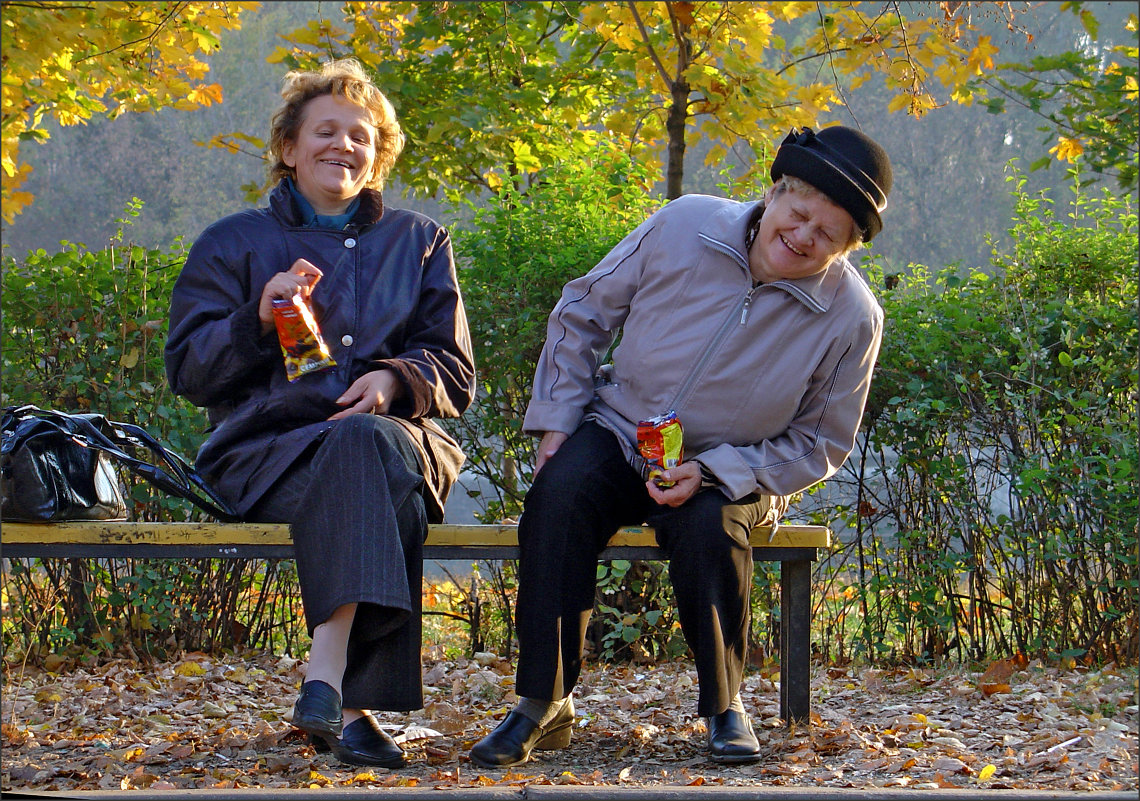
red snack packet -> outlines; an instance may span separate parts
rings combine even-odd
[[[662,471],[677,466],[683,459],[683,429],[675,413],[671,411],[663,415],[639,422],[637,430],[637,443],[640,454],[650,464],[650,477],[659,487],[666,488],[674,486],[676,482],[659,480]]]
[[[292,382],[309,373],[331,368],[336,365],[322,337],[309,301],[298,293],[291,300],[275,299],[272,304],[275,322],[284,359],[287,378]]]

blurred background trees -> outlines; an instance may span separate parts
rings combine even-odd
[[[1136,162],[1136,37],[1127,3],[859,3],[855,4],[709,3],[690,13],[690,3],[638,3],[644,36],[624,3],[448,3],[269,3],[239,17],[243,27],[220,33],[221,47],[204,60],[225,101],[197,111],[167,109],[63,128],[46,115],[40,127],[54,138],[42,146],[25,143],[19,157],[35,170],[21,188],[40,199],[2,229],[5,253],[55,247],[60,239],[95,244],[107,241],[122,210],[136,196],[148,207],[133,233],[147,247],[165,244],[180,234],[192,239],[211,221],[243,207],[264,188],[266,174],[261,147],[285,69],[333,54],[359,56],[392,96],[410,139],[389,194],[404,195],[402,203],[451,221],[445,190],[479,198],[506,179],[523,179],[558,161],[586,160],[603,139],[658,171],[655,194],[667,196],[669,86],[648,52],[673,70],[679,47],[671,19],[690,19],[689,113],[684,133],[683,192],[759,192],[774,145],[791,124],[842,123],[861,127],[889,149],[898,176],[885,231],[874,249],[898,272],[909,264],[978,264],[988,257],[985,234],[1002,237],[1012,207],[1003,181],[1006,163],[1021,158],[1032,191],[1063,181],[1062,169],[1028,171],[1029,166],[1077,156],[1077,147],[1097,146],[1060,122],[1071,117],[1090,129],[1098,119],[1123,171]],[[909,61],[890,58],[903,33],[916,45]],[[1044,70],[1057,60],[1070,67],[1067,81]],[[1025,99],[1001,82],[1041,96]]]

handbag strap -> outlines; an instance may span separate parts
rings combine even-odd
[[[27,405],[19,407],[9,407],[4,410],[4,428],[8,429],[10,418],[36,417],[53,425],[80,445],[97,449],[125,465],[130,471],[172,495],[186,499],[223,521],[236,523],[241,517],[209,485],[196,470],[179,455],[168,450],[146,430],[134,424],[112,421],[99,414],[70,414]],[[162,466],[140,459],[128,453],[127,448],[143,448],[150,452]]]

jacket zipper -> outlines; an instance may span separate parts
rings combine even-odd
[[[697,379],[711,360],[714,352],[722,343],[732,329],[737,310],[733,309],[731,313],[726,316],[722,324],[703,351],[695,366],[686,377],[680,388],[666,411],[675,410],[686,400],[696,383]],[[760,287],[754,286],[745,295],[739,304],[740,316],[739,325],[745,324],[751,301],[754,293]]]

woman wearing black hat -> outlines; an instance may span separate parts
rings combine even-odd
[[[778,522],[790,496],[836,473],[854,446],[882,334],[883,312],[846,253],[878,233],[891,184],[890,162],[880,147],[862,133],[842,127],[791,132],[772,164],[773,185],[758,203],[689,194],[668,204],[628,235],[589,273],[567,284],[551,318],[523,428],[540,437],[536,474],[520,522],[517,707],[470,751],[474,762],[499,767],[525,763],[532,751],[568,746],[575,718],[571,694],[581,669],[586,627],[594,602],[597,556],[617,527],[649,523],[666,553],[682,630],[693,653],[699,684],[698,713],[708,719],[710,757],[717,762],[745,762],[759,759],[759,746],[739,692],[746,655],[752,563],[748,534],[755,525]],[[653,480],[636,446],[637,422],[674,411],[684,427],[684,461]],[[599,362],[621,332],[621,340],[605,370]]]

